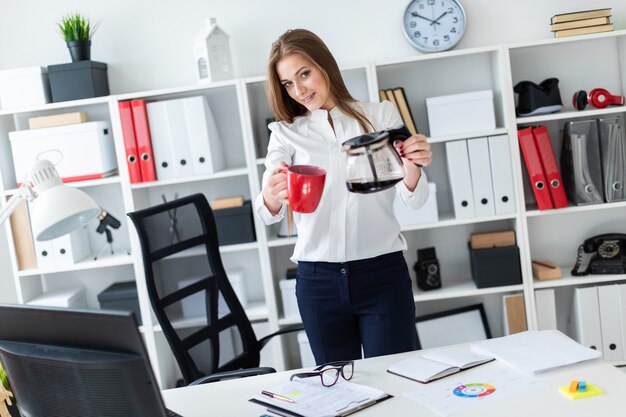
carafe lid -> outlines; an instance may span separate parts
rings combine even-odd
[[[379,132],[374,132],[355,137],[350,139],[343,142],[342,146],[344,150],[358,148],[371,145],[380,142],[389,137],[389,131],[381,131]]]

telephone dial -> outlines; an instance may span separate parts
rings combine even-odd
[[[616,233],[599,235],[586,240],[579,246],[576,263],[571,273],[574,276],[580,276],[590,274],[622,274],[626,273],[626,234],[618,234]]]

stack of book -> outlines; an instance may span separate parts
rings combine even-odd
[[[562,37],[613,31],[613,25],[610,20],[612,12],[611,8],[600,9],[561,14],[557,14],[551,18],[551,30],[557,38]]]
[[[383,89],[379,90],[379,97],[381,102],[385,100],[392,102],[400,114],[404,124],[414,136],[418,131],[415,123],[403,88],[401,87],[390,89]]]

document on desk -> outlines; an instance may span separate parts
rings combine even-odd
[[[528,331],[504,337],[486,340],[472,344],[472,349],[494,356],[498,360],[523,372],[534,374],[565,366],[601,357],[601,352],[583,346],[556,330],[544,330],[542,331]]]
[[[292,400],[294,403],[258,394],[249,401],[265,406],[270,411],[280,415],[302,417],[331,417],[346,416],[391,397],[380,390],[366,386],[341,380],[331,387],[325,387],[321,385],[319,378],[312,378],[289,382],[267,389],[267,391]]]
[[[519,372],[503,364],[497,364],[480,373],[477,369],[468,373],[462,373],[425,385],[420,389],[404,393],[407,397],[443,416],[447,416],[488,405],[497,401],[537,390],[549,388],[549,384]]]

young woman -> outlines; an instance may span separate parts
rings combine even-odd
[[[393,201],[397,194],[405,205],[416,209],[422,206],[428,197],[427,177],[417,164],[425,167],[431,163],[431,150],[424,135],[415,135],[396,145],[403,159],[404,179],[393,188],[370,194],[352,194],[346,188],[345,157],[340,148],[344,141],[365,133],[399,127],[403,122],[391,102],[364,103],[354,100],[347,90],[336,62],[328,48],[318,36],[303,28],[285,32],[272,45],[268,67],[268,97],[277,121],[268,125],[271,132],[263,178],[263,188],[255,202],[255,211],[267,225],[280,221],[286,214],[287,193],[285,167],[294,164],[316,165],[326,170],[326,182],[321,200],[315,212],[307,214],[294,213],[298,236],[292,258],[298,265],[296,292],[300,314],[317,364],[340,360],[360,359],[362,348],[366,358],[416,349],[415,310],[410,276],[402,251],[408,248],[393,211]]]

